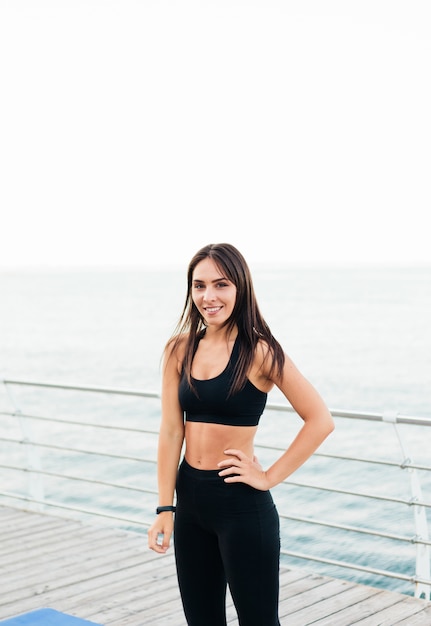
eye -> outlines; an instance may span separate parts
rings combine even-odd
[[[217,283],[217,287],[228,287],[228,283],[223,281],[224,282],[221,282]]]

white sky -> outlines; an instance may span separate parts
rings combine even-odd
[[[212,0],[0,0],[0,267],[22,266],[143,265],[186,264],[197,249],[210,242],[228,241],[238,246],[250,262],[431,264],[429,217],[431,204],[431,7],[429,0]]]

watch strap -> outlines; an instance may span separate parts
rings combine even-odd
[[[171,505],[166,505],[168,506],[158,506],[156,510],[156,513],[159,514],[166,511],[170,512],[174,512],[176,511],[176,507]]]

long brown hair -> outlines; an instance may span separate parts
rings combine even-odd
[[[267,343],[272,359],[270,374],[275,370],[281,375],[285,360],[283,349],[273,336],[268,325],[260,312],[255,295],[251,274],[248,266],[243,256],[233,245],[226,243],[206,245],[195,254],[189,264],[187,275],[187,293],[183,310],[170,342],[174,341],[174,347],[181,337],[186,336],[185,355],[183,363],[183,369],[190,385],[193,387],[191,379],[191,365],[197,344],[205,330],[205,324],[192,298],[192,285],[193,273],[198,263],[207,258],[211,258],[216,264],[225,277],[231,281],[236,287],[236,299],[233,312],[225,324],[228,332],[237,326],[239,343],[239,356],[234,372],[229,394],[234,394],[246,384],[247,374],[253,362],[256,346],[261,338]]]

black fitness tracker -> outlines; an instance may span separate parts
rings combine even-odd
[[[162,512],[168,511],[170,512],[174,512],[176,511],[176,507],[171,505],[167,506],[158,506],[156,510],[156,513],[159,514]]]

